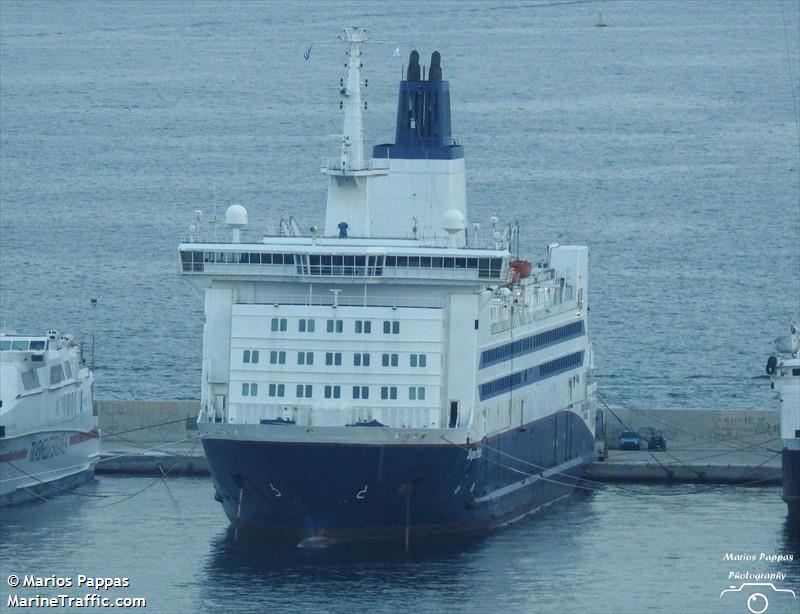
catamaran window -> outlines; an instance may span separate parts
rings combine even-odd
[[[313,352],[298,352],[297,357],[297,365],[313,365],[314,361],[313,360],[314,356]]]
[[[389,387],[384,385],[381,389],[381,399],[385,400],[390,399],[394,400],[397,399],[397,388],[393,386]]]
[[[29,340],[14,340],[12,344],[12,350],[20,350],[24,351],[29,349]]]
[[[312,385],[306,385],[298,384],[296,388],[296,398],[312,398]]]
[[[370,353],[354,353],[353,358],[353,362],[354,366],[370,366]]]
[[[369,399],[369,386],[352,386],[352,395],[353,399]]]
[[[64,380],[64,375],[62,366],[59,364],[57,365],[51,366],[50,373],[50,386],[60,383]]]
[[[270,351],[270,364],[286,364],[286,351]]]
[[[371,321],[369,320],[364,321],[360,320],[356,320],[354,325],[354,329],[356,334],[371,334]]]
[[[32,370],[30,371],[25,371],[21,373],[22,382],[25,390],[31,390],[40,387],[40,383],[37,370]]]
[[[34,350],[43,350],[44,348],[44,341],[31,341],[31,349]]]
[[[342,354],[338,352],[334,353],[328,351],[326,354],[325,364],[329,366],[333,365],[336,366],[340,366],[342,363]]]
[[[417,387],[411,386],[413,387],[409,387],[409,400],[425,400],[425,387]]]
[[[327,400],[331,398],[338,399],[341,397],[341,387],[337,385],[336,386],[326,385],[324,388],[324,396]]]
[[[410,356],[410,367],[426,367],[426,354],[413,354],[413,352]]]
[[[288,327],[286,318],[272,318],[271,323],[271,331],[276,332],[274,331],[286,332]]]
[[[343,320],[327,320],[326,330],[329,334],[334,332],[339,333],[343,333]]]
[[[300,319],[298,322],[298,332],[315,332],[315,319]]]

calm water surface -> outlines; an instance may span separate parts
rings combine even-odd
[[[386,611],[461,612],[468,610],[507,612],[747,612],[741,601],[720,600],[720,592],[729,586],[729,572],[785,573],[784,587],[800,588],[800,534],[786,524],[777,488],[630,486],[635,493],[612,487],[582,492],[510,527],[461,541],[413,544],[407,555],[402,544],[318,551],[281,547],[244,533],[235,538],[205,479],[183,478],[163,481],[149,478],[102,477],[80,492],[104,497],[64,495],[58,502],[36,503],[5,512],[0,530],[0,557],[3,579],[9,574],[128,576],[130,588],[110,590],[110,596],[145,596],[149,612],[250,611]],[[793,554],[793,562],[725,562],[726,553]],[[768,612],[797,612],[792,607],[773,599]],[[20,589],[19,595],[47,594],[46,590]]]

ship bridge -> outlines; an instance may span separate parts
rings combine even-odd
[[[276,238],[259,243],[185,243],[180,246],[180,269],[183,274],[222,277],[252,278],[301,282],[324,278],[340,278],[368,282],[402,280],[428,281],[438,283],[461,282],[497,282],[503,278],[507,268],[508,251],[504,250],[470,249],[456,249],[420,246],[416,241],[392,240],[346,240],[328,239]]]

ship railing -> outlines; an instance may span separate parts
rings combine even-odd
[[[323,405],[297,404],[231,403],[228,412],[228,422],[239,424],[260,424],[264,423],[293,425],[307,427],[331,427],[379,425],[396,428],[439,428],[442,414],[437,407],[392,406],[386,407],[340,403],[336,404],[327,402]]]
[[[389,159],[385,158],[371,159],[367,161],[359,168],[352,167],[348,162],[339,157],[338,158],[322,157],[320,164],[320,171],[326,173],[331,173],[335,172],[344,174],[356,172],[357,173],[386,173],[389,169]]]
[[[514,328],[531,324],[575,308],[575,302],[572,298],[572,288],[568,286],[563,294],[559,287],[551,299],[545,302],[522,305],[493,305],[492,310],[493,321],[491,325],[491,334],[496,334]]]
[[[442,309],[445,305],[444,299],[432,297],[402,296],[356,296],[339,294],[338,298],[334,298],[333,294],[320,294],[285,296],[275,297],[270,300],[258,299],[240,292],[237,304],[262,304],[282,306],[331,306],[335,305],[343,307],[379,307],[402,308],[419,308]]]

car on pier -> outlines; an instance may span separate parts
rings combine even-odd
[[[641,437],[638,432],[632,431],[623,431],[619,436],[618,441],[620,450],[641,450]]]
[[[651,436],[648,441],[648,450],[662,451],[666,451],[666,441],[663,435],[659,434],[661,433],[654,432]]]

